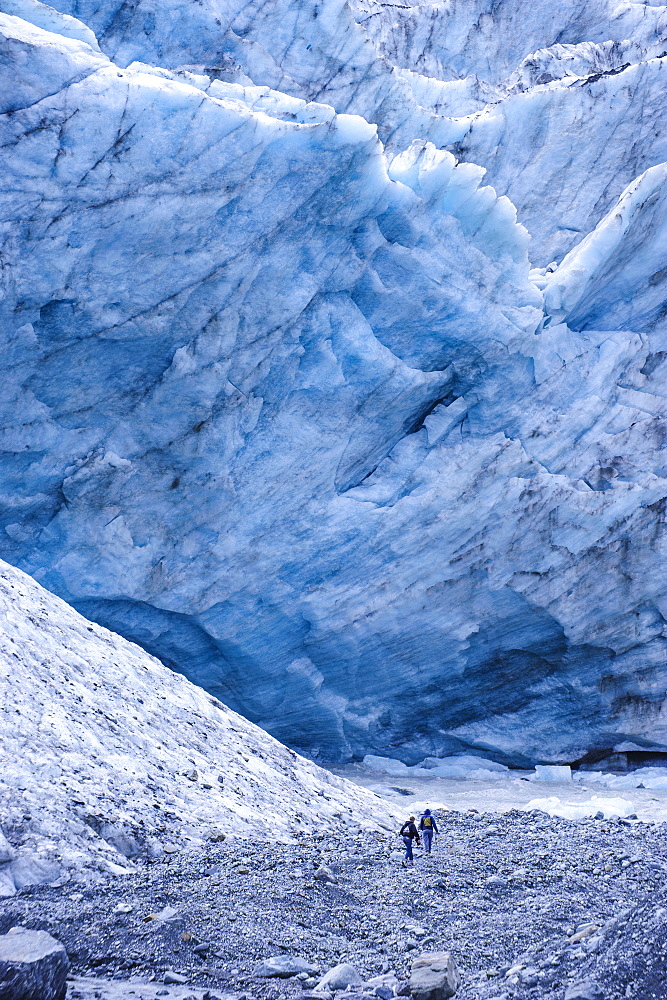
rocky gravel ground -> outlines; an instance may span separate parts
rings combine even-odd
[[[138,871],[124,876],[103,876],[99,883],[28,887],[0,906],[0,933],[17,924],[48,931],[65,944],[72,963],[71,1000],[115,1000],[121,998],[184,1000],[189,997],[310,998],[322,974],[339,963],[352,963],[363,981],[393,972],[396,978],[347,991],[346,997],[393,995],[408,978],[411,961],[423,951],[451,951],[462,976],[460,1000],[505,1000],[530,997],[545,1000],[648,1000],[667,997],[667,828],[628,820],[562,820],[538,812],[491,815],[467,811],[436,814],[441,832],[434,855],[425,858],[418,850],[413,868],[401,867],[398,837],[365,833],[351,826],[347,837],[321,830],[290,845],[232,840],[158,860],[136,862]],[[262,961],[275,956],[304,959],[314,970],[289,979],[259,978],[254,974]]]

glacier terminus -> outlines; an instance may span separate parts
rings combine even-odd
[[[0,518],[0,555],[95,622],[131,640],[291,747],[327,762],[378,754],[415,762],[473,748],[506,764],[603,758],[620,745],[667,751],[667,6],[623,0],[532,1],[224,0],[0,0]]]

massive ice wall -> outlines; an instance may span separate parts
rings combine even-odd
[[[626,41],[636,63],[604,77],[599,102],[577,72],[603,56],[609,6],[597,2],[590,50],[578,50],[587,25],[577,13],[567,47],[546,30],[546,5],[534,4],[535,35],[559,48],[523,61],[512,77],[505,65],[471,79],[428,80],[406,62],[387,28],[366,29],[372,10],[335,3],[291,5],[279,32],[266,6],[215,4],[66,6],[91,27],[31,0],[1,0],[3,205],[1,329],[6,340],[2,406],[2,553],[93,618],[131,638],[294,746],[333,757],[375,749],[409,755],[482,744],[512,756],[570,760],[628,738],[661,742],[665,738],[664,417],[664,170],[655,93],[664,60],[654,54],[665,12],[645,4]],[[530,270],[531,244],[509,200],[482,184],[484,170],[428,143],[424,136],[488,152],[492,175],[511,178],[516,150],[548,165],[536,182],[527,170],[520,214],[542,219],[541,242],[571,250],[561,264]],[[620,166],[629,102],[653,130],[630,179]],[[443,88],[454,82],[456,100],[490,93],[497,104],[462,123],[443,113]],[[545,194],[550,176],[591,236],[557,236],[558,201]],[[569,126],[555,145],[566,102],[591,136],[589,159]],[[511,139],[498,146],[482,119],[500,115]],[[530,65],[559,64],[549,83],[532,82]],[[545,128],[540,146],[521,102],[531,102]],[[273,82],[293,95],[251,85],[273,66]],[[387,153],[372,123],[342,111],[363,110],[391,143]],[[409,15],[433,17],[434,8],[419,4]],[[296,65],[312,88],[293,83]],[[301,94],[336,104],[307,103]]]

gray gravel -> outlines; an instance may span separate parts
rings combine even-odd
[[[400,839],[351,831],[346,841],[323,832],[290,845],[230,841],[162,860],[141,862],[137,874],[107,877],[94,888],[70,882],[62,888],[39,886],[26,889],[0,907],[0,932],[15,924],[47,930],[65,943],[77,981],[69,986],[72,1000],[86,996],[90,978],[163,982],[167,971],[187,978],[187,987],[162,985],[163,997],[241,994],[253,999],[308,996],[315,979],[257,979],[251,974],[261,960],[280,955],[304,958],[323,972],[340,962],[351,962],[365,979],[392,970],[405,982],[413,956],[423,951],[451,951],[462,974],[461,1000],[537,997],[541,1000],[564,1000],[566,989],[602,989],[604,1000],[650,1000],[667,998],[667,895],[667,841],[665,828],[627,821],[565,820],[515,811],[501,816],[451,812],[436,815],[441,832],[435,854],[428,859],[417,850],[414,868],[402,869],[398,854]],[[321,881],[313,876],[322,864],[331,870],[337,883]]]

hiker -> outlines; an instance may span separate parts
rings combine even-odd
[[[422,833],[425,854],[431,855],[432,838],[434,833],[439,833],[435,819],[432,815],[430,809],[426,809],[421,817],[420,822],[419,829]]]
[[[412,842],[414,838],[419,846],[420,840],[419,833],[415,824],[415,816],[410,816],[408,821],[403,824],[399,833],[402,838],[405,845],[405,857],[402,861],[402,866],[406,867],[408,862],[413,863]]]

